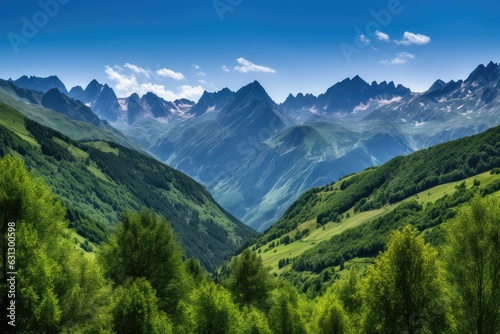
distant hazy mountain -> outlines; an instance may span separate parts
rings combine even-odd
[[[172,102],[167,101],[150,92],[140,97],[135,93],[128,97],[118,99],[122,110],[121,120],[126,122],[129,126],[138,121],[149,117],[157,119],[164,123],[176,123],[184,119],[189,117],[187,114],[194,104],[192,101],[185,99],[176,100]]]
[[[105,84],[101,84],[94,79],[87,86],[84,91],[80,86],[73,87],[69,94],[74,98],[80,100],[90,107],[97,114],[102,118],[107,120],[113,123],[121,129],[125,129],[146,118],[153,118],[163,123],[176,123],[190,117],[188,113],[195,103],[186,99],[182,99],[171,102],[165,100],[151,92],[149,92],[141,97],[135,93],[126,98],[118,98],[112,88]]]
[[[481,132],[500,123],[500,64],[490,63],[486,66],[480,65],[472,72],[466,80],[452,81],[446,83],[438,79],[427,91],[421,94],[412,94],[401,100],[380,108],[364,118],[363,123],[369,127],[372,121],[383,122],[391,122],[398,125],[409,138],[415,150]]]
[[[29,77],[25,75],[16,80],[8,79],[12,82],[17,86],[21,88],[25,88],[33,90],[40,92],[46,93],[52,89],[55,88],[64,94],[68,95],[68,92],[65,86],[60,79],[56,76],[51,76],[44,78],[33,76]]]
[[[269,226],[296,199],[299,194],[313,186],[324,184],[351,172],[363,170],[367,167],[384,162],[395,155],[411,153],[410,149],[399,130],[384,123],[376,134],[370,131],[358,132],[346,128],[341,125],[323,121],[319,115],[317,120],[298,125],[276,105],[258,82],[254,82],[237,91],[232,102],[210,119],[198,118],[187,121],[171,129],[153,149],[154,153],[169,164],[196,178],[206,185],[220,203],[243,221],[256,229],[262,230]],[[380,149],[377,145],[386,145],[386,149]]]
[[[320,115],[327,114],[348,114],[366,110],[370,101],[381,101],[385,104],[395,98],[409,95],[412,92],[407,88],[401,85],[396,86],[393,82],[388,83],[384,81],[379,84],[375,81],[370,85],[358,76],[351,79],[347,78],[331,87],[323,94],[321,94],[317,97],[311,94],[305,94],[300,93],[295,96],[290,94],[286,100],[280,105],[284,112],[294,115],[296,117],[302,117],[309,112]]]
[[[50,127],[59,131],[75,140],[93,140],[97,139],[115,142],[127,147],[131,148],[144,152],[144,148],[133,138],[127,137],[107,123],[107,121],[99,119],[92,111],[89,107],[85,106],[82,102],[74,100],[61,93],[56,89],[51,90],[45,94],[40,92],[18,87],[11,82],[0,79],[0,102],[12,107],[23,113],[27,117],[38,122],[43,125]]]
[[[120,106],[117,97],[112,89],[107,84],[103,85],[94,80],[92,80],[84,90],[79,86],[73,87],[68,94],[73,98],[81,101],[91,108],[94,112],[102,118],[112,122],[117,121],[120,115]]]
[[[165,137],[151,150],[169,164],[208,184],[220,175],[229,171],[243,159],[248,150],[266,140],[275,133],[292,124],[291,120],[283,114],[258,82],[254,82],[237,91],[233,101],[210,119],[210,113],[203,117],[186,121],[168,132]]]

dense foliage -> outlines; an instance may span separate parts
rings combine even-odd
[[[64,330],[70,332],[78,331],[83,333],[101,329],[107,329],[110,317],[107,311],[106,298],[109,297],[110,288],[103,275],[101,269],[96,262],[84,256],[82,251],[77,251],[72,243],[65,237],[67,233],[65,229],[67,222],[64,217],[64,210],[60,202],[56,201],[51,192],[41,180],[33,177],[26,169],[22,161],[11,157],[0,159],[0,227],[1,247],[0,258],[1,286],[0,290],[2,314],[14,299],[16,307],[15,318],[16,330],[21,333],[50,333]],[[9,297],[7,293],[7,278],[13,277],[7,273],[16,270],[15,298]],[[14,261],[7,257],[8,234],[11,239],[14,233]],[[13,320],[2,316],[1,331],[7,333],[12,327],[6,324],[6,320]],[[14,222],[14,230],[9,230],[10,224]]]
[[[453,304],[455,308],[455,314],[460,323],[459,332],[496,333],[500,332],[500,214],[499,201],[487,198],[483,199],[477,197],[472,201],[471,205],[460,211],[456,218],[446,228],[446,245],[443,250],[448,278],[453,287]]]
[[[257,234],[223,210],[213,199],[206,189],[185,175],[159,162],[152,158],[113,143],[97,142],[80,143],[74,141],[58,132],[25,118],[15,110],[0,103],[0,157],[10,154],[22,157],[26,165],[44,179],[61,199],[67,208],[66,217],[70,222],[70,226],[92,243],[81,244],[87,250],[91,250],[94,244],[99,243],[106,239],[123,212],[147,207],[169,219],[187,255],[198,258],[206,268],[211,270],[226,259],[248,239]]]
[[[474,191],[461,186],[452,196],[446,196],[438,200],[434,204],[430,203],[424,207],[415,201],[411,201],[403,203],[391,212],[364,225],[350,229],[339,235],[335,236],[330,239],[303,253],[299,258],[294,260],[292,266],[295,271],[310,271],[319,273],[328,268],[340,265],[342,260],[347,261],[357,257],[368,257],[375,256],[385,248],[387,237],[394,230],[410,224],[422,231],[429,228],[437,226],[454,216],[456,206],[467,202],[473,197]],[[439,239],[439,229],[426,236],[430,240]]]
[[[207,334],[230,333],[240,334],[387,333],[499,333],[498,323],[500,282],[498,278],[499,263],[500,203],[498,199],[476,197],[462,208],[446,225],[442,257],[435,247],[427,243],[418,230],[407,226],[398,228],[388,236],[387,248],[364,274],[352,267],[325,292],[311,301],[291,284],[271,277],[256,254],[247,251],[232,260],[220,284],[214,282],[194,259],[182,261],[182,252],[171,226],[164,218],[148,211],[126,213],[109,239],[94,258],[86,254],[72,243],[62,206],[43,182],[27,171],[20,159],[8,156],[0,160],[1,267],[2,279],[0,290],[4,310],[9,300],[5,270],[9,260],[5,256],[9,223],[15,220],[17,249],[16,330],[21,333],[202,333]],[[2,318],[2,333],[8,333],[11,329]],[[413,203],[409,203],[408,211],[423,212]]]

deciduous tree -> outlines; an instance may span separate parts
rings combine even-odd
[[[453,290],[455,310],[460,332],[467,333],[500,333],[500,200],[492,198],[485,198],[475,197],[469,205],[461,209],[455,219],[446,225],[446,241],[443,251],[444,258],[449,280],[452,285]]]
[[[388,249],[377,258],[374,266],[368,269],[368,274],[365,284],[365,333],[444,333],[450,328],[449,316],[446,304],[447,297],[444,292],[443,283],[440,278],[441,272],[437,264],[437,251],[429,245],[425,244],[424,239],[418,235],[417,231],[408,226],[401,231],[397,231],[392,234],[388,243]]]

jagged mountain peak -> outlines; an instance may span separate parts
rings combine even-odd
[[[256,80],[251,83],[243,87],[239,90],[236,93],[236,100],[250,98],[255,100],[259,100],[272,101],[271,97],[268,94],[261,84],[257,81]]]
[[[101,84],[95,79],[93,79],[89,84],[89,86],[101,86]]]
[[[157,100],[158,99],[162,99],[154,93],[150,91],[148,92],[141,97],[141,99],[153,99]]]
[[[77,100],[81,100],[80,101],[84,99],[83,97],[84,95],[84,89],[80,86],[78,85],[74,87],[69,91],[69,96]]]
[[[218,92],[209,92],[205,90],[204,92],[198,101],[191,109],[188,113],[195,116],[200,116],[208,112],[211,112],[217,110],[221,110],[233,101],[235,93],[226,87]]]
[[[140,100],[140,98],[138,94],[136,93],[131,94],[128,98],[129,99],[136,100]]]
[[[500,75],[500,64],[497,64],[492,61],[490,61],[487,66],[480,64],[469,76],[465,81],[466,84],[475,82],[481,85],[485,85],[491,82],[495,82],[499,79]]]
[[[193,105],[196,103],[190,100],[185,98],[180,98],[182,99],[178,99],[173,102],[176,105],[181,105],[179,104],[188,105]]]
[[[431,93],[440,90],[446,86],[446,84],[443,80],[439,79],[437,80],[436,80],[426,92],[427,93]]]
[[[102,87],[103,87],[98,81],[94,79],[86,86],[85,91],[85,102],[88,102],[92,100],[102,91]]]

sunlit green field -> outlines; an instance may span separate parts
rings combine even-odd
[[[296,230],[290,232],[289,234],[292,239],[299,232],[308,229],[309,233],[301,239],[290,243],[287,245],[281,244],[274,247],[270,247],[271,243],[277,244],[279,239],[274,240],[255,250],[260,254],[265,265],[272,268],[272,272],[279,273],[283,271],[278,265],[280,259],[287,258],[294,258],[300,255],[307,250],[324,241],[347,230],[364,224],[388,213],[392,211],[402,203],[415,200],[425,206],[429,202],[434,203],[439,199],[446,195],[450,195],[455,192],[456,186],[465,181],[458,181],[437,186],[425,191],[419,193],[393,205],[388,205],[380,209],[363,212],[354,214],[353,207],[344,213],[344,217],[349,213],[350,217],[342,219],[342,223],[330,222],[321,227],[317,228],[316,223],[316,219],[310,220],[299,225]],[[491,175],[489,171],[469,178],[465,180],[467,188],[472,188],[475,179],[480,182],[478,188],[481,189],[490,184],[496,180],[500,180],[500,174]],[[500,190],[490,196],[500,197]]]

